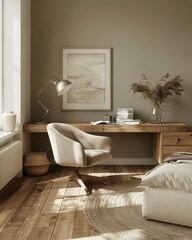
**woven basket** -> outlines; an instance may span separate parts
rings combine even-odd
[[[24,170],[27,175],[36,176],[38,176],[43,175],[47,173],[49,169],[50,163],[48,160],[47,156],[45,152],[30,152],[32,153],[27,153],[25,154],[24,165]]]

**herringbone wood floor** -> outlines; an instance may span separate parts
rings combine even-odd
[[[36,184],[37,182],[55,178],[60,176],[64,176],[70,173],[73,170],[69,168],[64,168],[57,166],[51,166],[48,174],[44,176],[38,177],[24,176],[21,178],[15,178],[4,188],[0,192],[0,240],[51,240],[78,239],[87,240],[91,239],[97,240],[101,239],[87,222],[84,216],[83,211],[87,197],[83,189],[79,186],[77,182],[72,181],[45,185],[41,191],[38,188]],[[136,177],[140,178],[146,171],[150,170],[154,166],[132,166],[97,166],[82,171],[80,172],[92,174],[99,176],[107,176],[109,184],[116,182],[126,181],[130,179],[130,177]],[[92,183],[93,191],[100,187],[105,186],[101,183]]]

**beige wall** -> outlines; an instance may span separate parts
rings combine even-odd
[[[117,107],[134,107],[136,117],[148,121],[152,105],[150,103],[141,99],[139,95],[133,95],[129,90],[131,83],[140,79],[140,74],[145,73],[153,83],[160,78],[163,74],[169,73],[172,75],[181,75],[184,80],[183,85],[185,89],[184,93],[181,97],[173,98],[167,105],[167,120],[172,121],[180,121],[191,125],[192,121],[191,101],[192,87],[192,69],[191,65],[192,61],[192,0],[40,0],[32,0],[32,7],[32,86],[32,121],[37,121],[42,114],[42,110],[35,100],[35,93],[54,75],[62,77],[61,60],[61,46],[96,47],[110,46],[113,50],[112,73],[112,111],[61,111],[61,100],[57,98],[53,87],[46,90],[42,99],[50,109],[50,111],[47,117],[47,121],[63,121],[68,122],[97,120],[102,119],[105,113],[115,115]],[[146,136],[146,140],[147,144],[151,143],[151,137]],[[121,139],[116,143],[121,145]]]

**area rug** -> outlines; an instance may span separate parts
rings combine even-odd
[[[192,228],[177,225],[144,219],[141,214],[142,206],[142,194],[145,187],[140,184],[140,180],[130,180],[125,183],[117,184],[112,185],[95,191],[92,195],[90,195],[85,205],[84,213],[89,223],[96,231],[99,235],[105,239],[116,240],[161,240],[165,239],[170,240],[192,240]]]

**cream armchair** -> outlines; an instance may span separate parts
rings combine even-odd
[[[75,167],[75,173],[72,175],[55,179],[49,181],[41,182],[40,184],[51,182],[57,182],[69,180],[76,180],[85,190],[88,196],[92,192],[88,190],[88,189],[83,180],[93,179],[91,180],[101,180],[101,177],[96,177],[85,175],[79,174],[78,168],[92,166],[111,159],[112,158],[111,147],[111,141],[110,137],[93,135],[82,131],[73,126],[67,124],[59,123],[51,123],[47,125],[47,129],[53,153],[54,159],[56,163],[62,166],[66,166]]]

